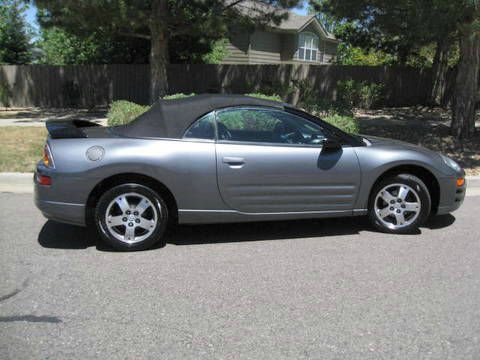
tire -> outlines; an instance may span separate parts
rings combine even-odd
[[[415,176],[410,174],[399,174],[381,180],[372,190],[369,200],[368,215],[374,227],[383,232],[395,234],[406,234],[418,231],[418,227],[422,225],[429,217],[431,209],[431,199],[429,191],[427,187],[422,180]]]
[[[131,183],[116,186],[106,191],[100,198],[96,206],[94,219],[99,233],[104,242],[117,250],[124,251],[146,250],[156,244],[161,246],[165,246],[165,240],[163,236],[168,222],[168,209],[166,204],[159,194],[150,188],[141,184]]]

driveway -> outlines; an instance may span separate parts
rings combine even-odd
[[[33,206],[31,194],[3,194],[0,198],[0,351],[1,359],[213,359],[278,359],[282,358],[351,359],[480,359],[480,240],[478,226],[480,196],[468,196],[463,207],[454,214],[435,218],[416,235],[395,236],[374,232],[364,218],[227,225],[183,226],[170,233],[167,247],[136,253],[116,253],[96,243],[95,234],[81,228],[46,221]]]

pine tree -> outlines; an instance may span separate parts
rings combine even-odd
[[[21,2],[17,0],[0,0],[0,63],[9,64],[25,64],[29,63],[31,59],[30,42],[30,32],[24,17],[25,5]]]

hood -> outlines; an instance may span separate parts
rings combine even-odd
[[[367,135],[360,135],[364,138],[370,142],[372,147],[384,147],[393,148],[406,149],[418,152],[437,159],[441,159],[440,155],[439,153],[423,147],[421,146],[402,141],[398,140]]]

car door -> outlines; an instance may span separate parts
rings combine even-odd
[[[322,151],[322,144],[326,135],[324,129],[308,120],[285,111],[267,108],[230,108],[216,112],[217,136],[216,149],[218,186],[224,202],[233,209],[247,213],[319,212],[344,212],[352,209],[359,189],[360,177],[359,163],[354,149],[346,145],[335,151]]]

